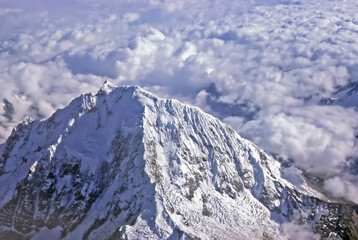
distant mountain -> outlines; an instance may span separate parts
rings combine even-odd
[[[0,113],[3,117],[9,121],[12,121],[13,119],[14,112],[14,108],[12,104],[6,99],[3,99],[1,104]]]
[[[358,108],[358,81],[352,81],[343,86],[338,88],[337,91],[332,94],[332,96],[326,97],[321,98],[319,95],[307,97],[307,101],[315,103],[316,102],[317,102],[322,105],[340,105],[344,107],[353,107]]]
[[[346,107],[354,107],[358,108],[358,81],[354,81],[350,82],[346,85],[338,89],[337,93],[335,95],[336,103],[342,105]]]
[[[343,239],[357,239],[358,206],[350,203],[330,203],[323,195],[309,187],[304,178],[293,169],[289,179],[295,178],[295,185],[281,177],[281,164],[249,141],[240,137],[232,128],[197,108],[185,105],[175,100],[161,99],[137,87],[116,87],[106,82],[97,94],[85,94],[73,100],[68,107],[58,111],[45,121],[24,122],[16,127],[6,142],[0,146],[0,239],[288,239],[289,235],[283,229],[283,224],[290,222],[299,223],[326,238],[339,236]]]

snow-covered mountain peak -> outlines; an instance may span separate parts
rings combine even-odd
[[[162,99],[138,87],[118,87],[106,82],[97,94],[89,93],[76,98],[65,108],[58,111],[45,121],[19,125],[0,149],[0,182],[9,183],[0,187],[0,236],[41,239],[44,234],[52,235],[54,239],[204,239],[262,239],[284,239],[290,237],[281,226],[298,216],[300,222],[325,236],[338,231],[336,226],[349,226],[353,214],[339,222],[326,222],[342,211],[352,214],[353,206],[327,203],[317,197],[323,197],[309,187],[303,179],[297,187],[281,177],[281,165],[251,142],[242,138],[232,128],[197,108],[188,106],[177,101]]]
[[[98,93],[105,93],[107,94],[114,90],[117,86],[116,86],[112,83],[110,81],[106,80],[103,84]]]

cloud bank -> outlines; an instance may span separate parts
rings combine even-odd
[[[356,104],[345,104],[345,95],[336,95],[338,88],[358,80],[357,60],[358,54],[358,3],[352,0],[292,1],[288,0],[254,1],[170,1],[162,0],[140,1],[113,1],[79,0],[54,1],[34,0],[20,2],[3,0],[0,7],[0,76],[2,108],[0,108],[0,138],[4,141],[14,126],[28,117],[39,119],[47,118],[58,108],[67,105],[71,99],[82,93],[98,90],[102,83],[108,79],[118,85],[125,84],[141,86],[163,97],[173,97],[190,104],[195,105],[231,124],[241,135],[253,141],[270,152],[276,152],[289,159],[306,172],[325,178],[325,189],[340,197],[345,197],[357,203],[357,187],[353,173],[347,173],[347,168],[358,166],[357,145],[358,112]],[[322,104],[321,98],[334,98],[338,96],[341,104],[330,105]],[[338,190],[333,187],[342,185]]]

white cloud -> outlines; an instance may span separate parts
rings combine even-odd
[[[278,152],[295,160],[296,164],[307,171],[350,182],[342,172],[349,156],[357,155],[357,142],[355,135],[357,128],[357,110],[350,108],[316,105],[321,97],[328,97],[335,93],[337,88],[351,81],[357,81],[358,29],[357,15],[358,3],[352,0],[322,1],[259,0],[253,1],[201,1],[169,1],[163,0],[141,1],[127,1],[67,0],[53,5],[54,1],[34,0],[20,2],[4,0],[0,13],[2,22],[0,29],[0,83],[4,90],[0,92],[0,99],[6,99],[13,105],[15,112],[12,121],[0,115],[0,137],[4,140],[14,125],[28,116],[35,118],[49,117],[56,108],[64,106],[73,98],[84,92],[95,91],[108,77],[116,84],[132,84],[144,87],[163,97],[172,97],[199,106],[233,125],[239,133],[269,150]],[[22,9],[20,14],[5,9]]]
[[[283,223],[283,228],[284,232],[289,239],[292,240],[299,240],[303,239],[310,240],[317,240],[321,239],[319,235],[317,234],[315,234],[311,231],[300,225],[293,223],[285,223],[284,225]]]
[[[339,107],[327,106],[304,106],[306,107],[296,108],[286,113],[281,113],[274,115],[260,116],[258,120],[250,121],[241,127],[241,133],[255,142],[264,146],[269,150],[279,153],[291,158],[296,161],[296,165],[312,173],[329,176],[330,174],[339,172],[347,163],[346,159],[351,156],[356,154],[357,148],[355,134],[358,124],[356,120],[358,116],[357,112]]]
[[[11,14],[18,13],[20,13],[22,10],[18,8],[0,8],[0,16]]]
[[[324,185],[324,189],[328,191],[336,197],[342,198],[343,197],[353,202],[358,203],[358,187],[351,182],[346,180],[341,177],[336,176],[325,181]]]

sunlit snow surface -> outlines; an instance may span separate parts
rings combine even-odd
[[[290,176],[302,179],[293,185],[281,176],[281,165],[251,142],[239,136],[232,128],[197,108],[184,105],[178,101],[159,98],[142,89],[135,87],[114,88],[110,83],[106,83],[97,94],[86,94],[73,100],[68,107],[58,111],[46,121],[19,125],[1,152],[0,181],[8,184],[0,186],[1,227],[9,231],[17,232],[36,239],[43,239],[46,235],[54,238],[77,239],[103,239],[125,237],[129,239],[187,239],[191,238],[210,239],[260,239],[264,238],[287,239],[294,228],[317,240],[317,235],[309,234],[323,214],[328,214],[329,206],[315,197],[325,200],[322,195],[310,188],[297,170],[292,169]],[[306,225],[306,230],[295,224],[295,217],[299,223]]]
[[[293,160],[301,168],[326,179],[325,189],[339,197],[344,196],[356,202],[358,198],[356,170],[347,171],[357,165],[357,93],[350,88],[350,82],[358,82],[358,3],[353,0],[319,1],[265,0],[251,1],[178,1],[155,0],[151,1],[108,1],[84,0],[48,1],[42,0],[18,1],[3,0],[0,4],[0,84],[2,88],[0,100],[4,99],[0,108],[0,136],[4,142],[13,127],[27,117],[38,119],[49,117],[57,108],[65,106],[79,94],[97,90],[105,80],[109,79],[117,85],[126,84],[142,86],[162,97],[175,98],[199,107],[230,124],[242,135],[270,151],[278,153]],[[345,186],[343,192],[339,186]]]

